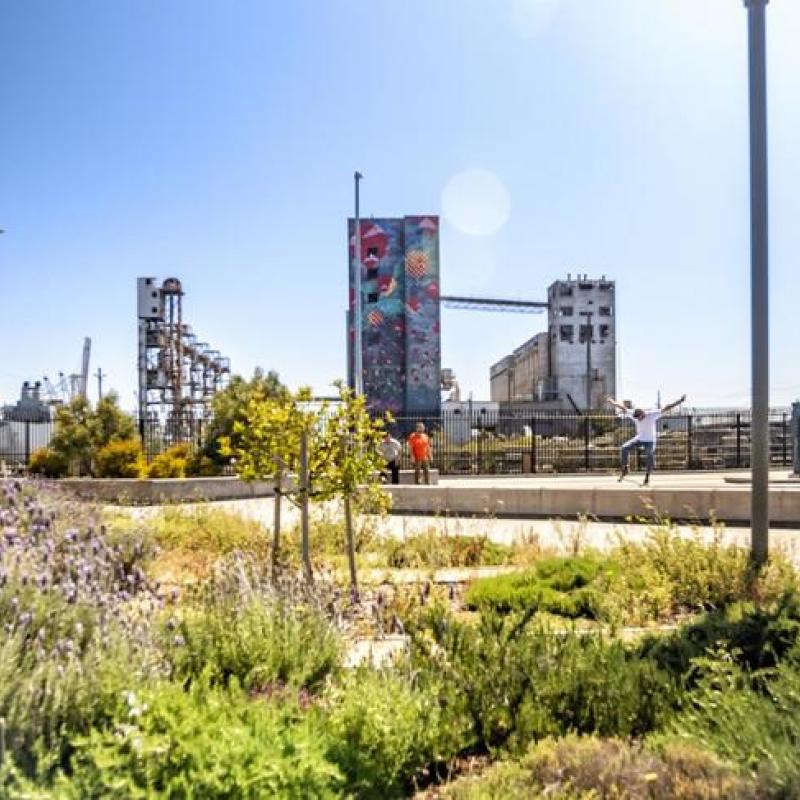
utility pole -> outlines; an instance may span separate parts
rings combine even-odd
[[[353,385],[356,396],[363,395],[363,364],[362,341],[363,330],[362,311],[362,269],[361,248],[360,199],[359,192],[360,182],[364,175],[357,171],[354,174],[355,196],[355,233],[353,285],[354,301],[354,348],[353,359],[354,381]]]
[[[750,158],[751,248],[751,388],[752,396],[751,451],[752,484],[751,505],[751,557],[754,564],[761,565],[767,560],[769,531],[769,338],[768,273],[768,193],[766,63],[766,7],[768,0],[744,0],[748,15]]]
[[[102,372],[102,370],[99,366],[95,375],[97,379],[98,393],[98,400],[102,400],[103,396],[103,390],[102,388],[103,378],[108,376]]]
[[[586,395],[585,406],[587,414],[592,408],[592,399],[591,395],[592,379],[591,345],[593,332],[592,325],[593,312],[587,311],[582,311],[579,315],[586,318],[585,332],[586,346]]]

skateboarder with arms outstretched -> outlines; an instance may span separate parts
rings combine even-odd
[[[682,404],[686,399],[686,394],[677,400],[659,409],[645,410],[637,408],[631,412],[624,404],[610,397],[606,398],[608,402],[621,412],[623,417],[633,420],[636,427],[636,435],[621,446],[621,471],[619,479],[621,482],[629,472],[629,458],[632,451],[641,448],[646,452],[646,470],[643,485],[647,485],[655,465],[655,451],[657,439],[657,423],[661,416]]]

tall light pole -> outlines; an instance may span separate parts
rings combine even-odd
[[[751,228],[751,375],[752,387],[751,454],[752,486],[751,505],[751,557],[756,565],[764,564],[768,556],[769,518],[769,348],[768,283],[768,186],[767,141],[766,56],[765,19],[767,0],[744,0],[748,15],[749,63],[750,176]]]
[[[364,176],[357,170],[354,174],[355,198],[355,220],[354,224],[355,234],[353,280],[354,308],[353,320],[354,328],[354,344],[353,361],[354,381],[353,385],[356,395],[363,395],[363,363],[362,342],[363,328],[362,313],[363,309],[362,286],[362,273],[360,216],[359,191],[360,181]]]
[[[592,405],[591,391],[592,381],[591,345],[593,335],[592,324],[593,312],[587,311],[582,311],[579,315],[586,318],[585,332],[586,344],[586,409],[587,413],[591,411]]]

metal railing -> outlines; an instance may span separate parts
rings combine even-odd
[[[588,415],[530,412],[516,409],[505,413],[482,409],[471,414],[454,411],[397,418],[392,428],[401,440],[422,420],[431,436],[434,466],[443,474],[518,474],[602,472],[619,468],[621,445],[635,434],[633,422],[610,414],[600,413]],[[659,421],[656,463],[660,470],[721,470],[750,468],[750,413],[746,411],[712,411],[667,415]],[[770,462],[773,467],[791,467],[794,449],[789,410],[777,409],[770,413]],[[410,466],[410,454],[404,448],[403,466]]]
[[[418,421],[424,421],[433,442],[433,465],[446,475],[563,473],[611,471],[619,467],[619,448],[634,432],[632,422],[604,413],[585,415],[531,411],[521,406],[499,412],[483,409],[472,412],[449,411],[396,418],[391,428],[402,442]],[[660,470],[711,470],[744,469],[750,467],[750,412],[745,410],[705,410],[667,416],[660,419],[656,463]],[[24,470],[35,450],[47,446],[55,430],[55,423],[18,420],[0,412],[0,462],[13,470]],[[187,443],[191,453],[204,446],[209,423],[200,418],[162,421],[142,420],[137,427],[148,462],[173,444]],[[774,467],[792,467],[795,449],[790,410],[777,408],[770,413],[770,464]],[[401,466],[410,467],[410,456],[405,446]]]

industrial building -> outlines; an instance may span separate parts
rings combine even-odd
[[[616,393],[616,318],[615,283],[604,278],[591,279],[586,275],[568,276],[566,280],[555,281],[548,289],[548,330],[537,334],[490,368],[491,400],[504,404],[523,403],[534,404],[542,410],[582,410],[601,407],[605,397]]]
[[[363,390],[372,412],[390,412],[396,416],[409,415],[438,416],[441,405],[440,287],[439,217],[430,215],[360,220],[362,339],[361,353]],[[348,219],[349,260],[348,373],[350,387],[355,385],[354,365],[355,327],[355,221]]]
[[[173,422],[174,434],[178,441],[184,433],[183,426],[209,417],[212,396],[227,384],[230,373],[230,360],[204,342],[200,342],[184,319],[183,306],[184,291],[179,278],[167,278],[161,284],[155,277],[139,277],[137,281],[138,351],[138,410],[141,423],[147,420],[169,420]]]

